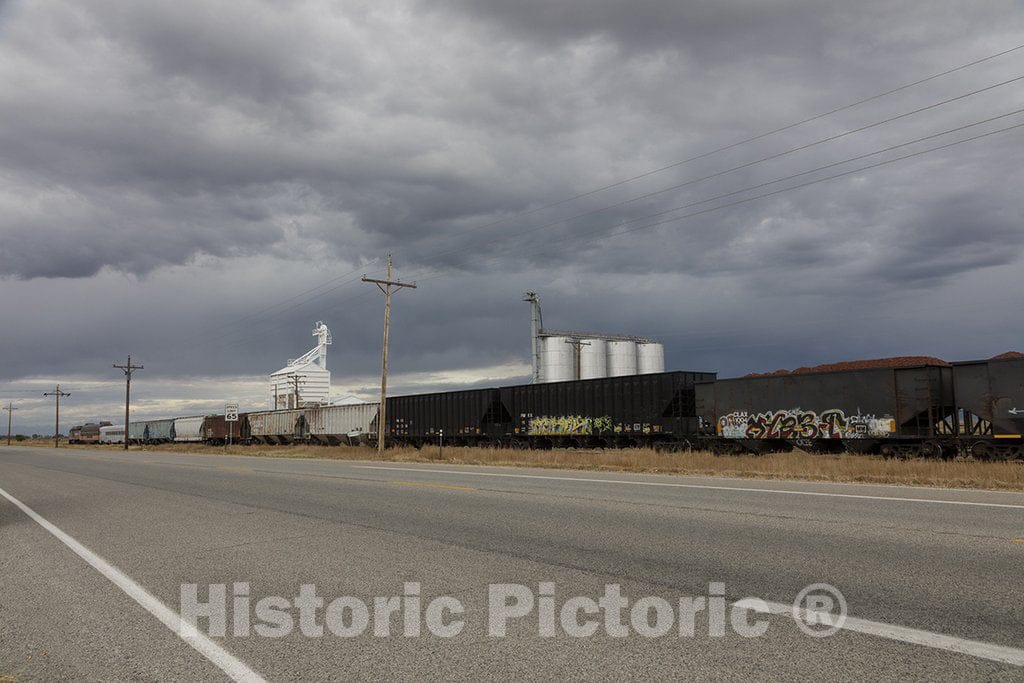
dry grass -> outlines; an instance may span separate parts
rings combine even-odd
[[[436,447],[423,449],[405,448],[388,449],[383,459],[387,461],[537,467],[543,468],[704,475],[708,476],[843,482],[1024,491],[1024,464],[1007,462],[909,460],[889,460],[873,456],[850,455],[830,456],[799,452],[765,455],[717,456],[707,452],[668,454],[646,449],[596,450],[574,450],[562,449],[546,451],[481,448],[445,448],[441,459]],[[146,451],[300,458],[355,460],[379,460],[376,450],[365,447],[283,446],[233,446],[229,449],[193,444],[167,444],[145,447]],[[64,446],[73,449],[97,450],[116,448],[111,446]],[[52,446],[52,441],[33,440],[18,445]]]

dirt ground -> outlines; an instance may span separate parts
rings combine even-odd
[[[447,447],[439,454],[437,447],[420,449],[396,448],[385,450],[383,461],[536,467],[562,469],[705,475],[709,476],[912,485],[917,486],[1011,490],[1024,490],[1024,464],[1011,462],[985,462],[966,460],[899,460],[859,455],[823,455],[800,452],[760,455],[719,456],[708,452],[662,453],[649,449],[591,450],[558,449],[552,450],[529,450]],[[381,460],[376,450],[366,447],[300,445],[284,446],[232,446],[228,449],[197,444],[166,444],[144,447],[132,446],[131,451],[167,452],[275,457],[359,460]],[[61,447],[78,450],[121,449],[115,446],[71,445],[62,442]],[[27,440],[16,445],[53,447],[53,440]]]

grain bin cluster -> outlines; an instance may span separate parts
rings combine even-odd
[[[540,350],[537,382],[553,382],[659,373],[664,371],[664,349],[661,343],[650,339],[611,335],[591,336],[542,331],[537,339]]]
[[[531,304],[531,334],[533,357],[533,381],[544,383],[659,373],[664,372],[664,347],[659,341],[645,337],[545,329],[543,325],[539,298],[535,292],[527,292],[523,299]]]

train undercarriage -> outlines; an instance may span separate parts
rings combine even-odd
[[[663,453],[678,453],[696,450],[712,452],[718,455],[766,454],[792,451],[798,449],[809,453],[838,455],[842,454],[875,455],[897,459],[970,459],[982,461],[1024,461],[1024,444],[1020,440],[936,438],[908,439],[800,439],[794,440],[742,439],[702,436],[687,438],[674,438],[668,435],[607,435],[514,437],[509,436],[461,435],[442,439],[436,436],[429,437],[388,439],[390,445],[420,448],[446,446],[546,450],[562,448],[590,449],[650,448]]]

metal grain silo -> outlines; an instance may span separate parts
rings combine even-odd
[[[607,376],[612,377],[633,375],[637,374],[637,345],[635,341],[621,340],[608,340],[607,345]]]
[[[588,338],[582,340],[583,343],[580,348],[580,379],[591,379],[608,377],[608,352],[606,339]]]
[[[664,348],[661,343],[651,342],[643,342],[637,344],[637,374],[645,374],[660,373],[664,372],[665,367],[664,358]]]
[[[569,343],[570,338],[565,336],[550,336],[541,338],[542,346],[541,355],[540,382],[550,382],[567,381],[575,379],[575,367],[574,346]]]

